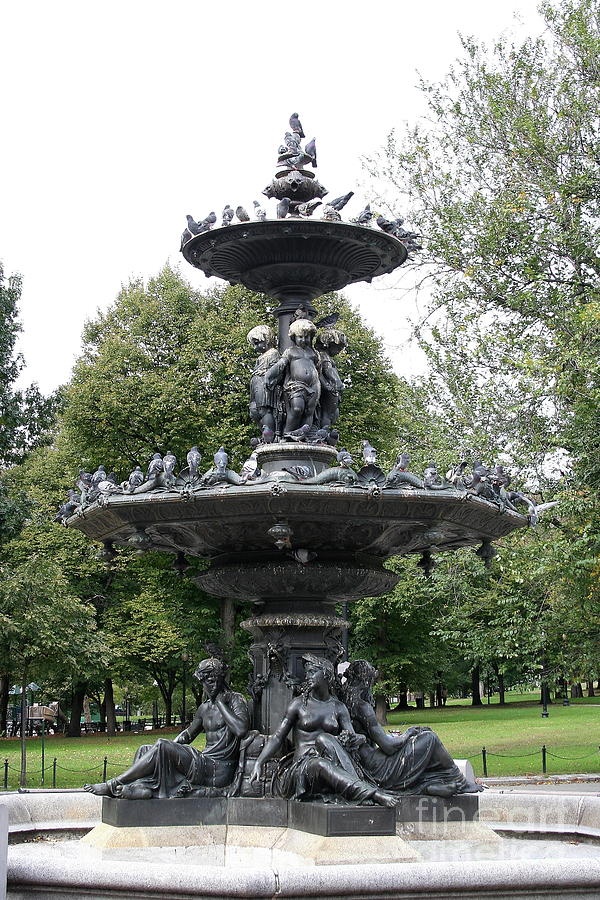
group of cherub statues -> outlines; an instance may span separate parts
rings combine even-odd
[[[336,356],[347,347],[347,337],[338,326],[338,313],[333,313],[316,322],[312,321],[304,307],[298,307],[289,326],[290,346],[279,352],[273,328],[263,324],[252,328],[246,338],[258,355],[250,379],[250,417],[260,430],[260,436],[251,439],[252,450],[239,473],[229,468],[229,456],[223,445],[214,453],[211,467],[203,473],[200,468],[202,456],[197,444],[188,451],[184,468],[176,473],[177,457],[169,450],[163,455],[155,451],[146,470],[137,464],[123,482],[101,464],[94,473],[81,470],[67,500],[59,509],[55,521],[64,523],[81,508],[114,494],[134,494],[167,490],[194,491],[222,484],[241,485],[273,480],[261,470],[257,451],[261,445],[277,442],[295,442],[301,444],[326,444],[336,449],[336,466],[317,475],[309,466],[301,465],[283,468],[288,480],[340,483],[362,487],[380,496],[381,490],[398,489],[453,490],[494,502],[503,509],[515,509],[516,505],[526,506],[531,524],[535,524],[540,511],[553,504],[536,505],[522,492],[510,489],[510,477],[501,464],[489,469],[476,458],[472,465],[472,473],[466,472],[468,460],[464,459],[443,476],[432,461],[421,476],[410,471],[410,455],[405,452],[399,454],[391,470],[386,473],[377,466],[377,451],[368,440],[361,440],[362,467],[355,473],[353,455],[344,447],[338,447],[339,433],[336,427],[345,386],[336,366]],[[280,480],[285,473],[279,472],[274,477]]]
[[[321,429],[316,442],[325,442],[338,419],[341,396],[345,386],[335,365],[334,357],[347,346],[346,334],[335,328],[325,328],[317,333],[317,326],[309,318],[299,317],[293,320],[288,330],[292,344],[280,354],[275,345],[275,334],[268,325],[258,325],[248,333],[248,341],[259,354],[252,374],[250,386],[250,418],[260,427],[263,441],[270,442],[275,438],[310,439]]]
[[[444,797],[482,790],[480,785],[465,778],[435,733],[426,727],[411,727],[400,734],[390,734],[376,721],[371,690],[378,673],[367,660],[351,661],[341,680],[330,660],[307,653],[302,657],[306,678],[290,701],[280,724],[272,736],[261,736],[250,730],[250,714],[246,699],[227,684],[225,663],[215,657],[202,660],[194,673],[204,687],[204,697],[190,725],[173,740],[159,739],[155,744],[140,747],[130,768],[120,775],[105,782],[85,785],[85,789],[99,795],[125,799],[171,798],[189,796],[234,796],[248,786],[250,796],[257,796],[255,786],[262,785],[262,794],[298,800],[319,800],[357,804],[396,805],[403,794],[425,794]],[[241,748],[261,737],[259,752],[248,759],[243,756]],[[191,744],[202,730],[207,737],[204,750],[195,749]],[[249,778],[237,777],[242,766],[249,766]]]

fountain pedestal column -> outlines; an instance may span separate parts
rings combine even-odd
[[[215,595],[254,601],[256,613],[241,625],[253,638],[250,653],[253,664],[253,674],[250,689],[254,702],[253,726],[265,734],[271,734],[281,722],[288,704],[304,678],[303,655],[308,653],[327,658],[335,665],[343,657],[343,638],[348,622],[336,612],[336,605],[365,596],[377,596],[391,590],[397,582],[397,576],[384,568],[381,561],[350,553],[316,553],[287,546],[282,538],[282,548],[278,554],[249,554],[215,563],[196,579],[202,588]],[[285,525],[280,524],[281,536],[285,533]]]
[[[288,704],[304,679],[303,655],[307,653],[326,658],[336,665],[343,655],[343,633],[348,624],[346,620],[336,615],[335,603],[324,599],[296,599],[290,612],[290,598],[271,599],[260,604],[256,615],[242,624],[243,628],[252,634],[253,640],[250,650],[254,672],[250,688],[254,703],[253,726],[265,734],[271,734],[282,721]]]

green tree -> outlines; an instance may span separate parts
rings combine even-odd
[[[153,452],[172,450],[181,462],[192,444],[199,445],[208,469],[216,449],[222,444],[227,448],[233,468],[242,464],[249,452],[249,437],[257,432],[248,415],[249,381],[255,358],[245,336],[257,323],[273,321],[267,298],[234,286],[199,295],[173,270],[166,268],[145,284],[137,280],[122,291],[114,305],[86,326],[83,351],[66,392],[56,452],[70,461],[72,478],[81,466],[92,471],[102,462],[124,479],[136,464],[146,465]],[[409,422],[413,414],[411,389],[394,375],[379,340],[341,296],[328,294],[317,302],[321,314],[337,311],[350,348],[335,360],[346,385],[340,422],[341,442],[359,454],[360,440],[368,435],[377,444],[384,465],[396,456],[401,422]],[[143,614],[138,617],[124,614],[123,648],[138,647],[137,668],[154,666],[153,679],[163,684],[165,702],[173,695],[181,652],[187,652],[176,629],[163,628],[154,652],[143,635]],[[230,649],[235,682],[244,686],[247,677],[246,638],[233,630],[235,612],[231,600],[221,602],[221,644]],[[170,585],[159,604],[166,616],[169,604],[179,602]],[[159,593],[156,582],[150,589],[144,579],[151,576],[152,562],[139,581],[155,600]],[[157,662],[159,658],[167,673],[158,677]],[[201,606],[208,608],[201,592],[195,592]],[[130,584],[129,602],[133,602],[135,588]],[[112,632],[117,607],[110,614]],[[148,637],[158,632],[151,627]],[[120,590],[115,581],[112,592]]]
[[[486,587],[470,580],[457,610],[447,612],[442,630],[457,641],[472,640],[471,658],[489,659],[494,645],[508,666],[511,635],[538,661],[542,642],[558,670],[561,657],[588,669],[593,665],[587,650],[598,631],[592,603],[598,596],[600,453],[600,159],[597,152],[600,127],[600,17],[594,0],[558,0],[540,5],[546,26],[543,36],[516,44],[508,38],[499,39],[489,51],[472,39],[463,39],[463,53],[443,83],[421,85],[428,108],[427,120],[402,134],[392,133],[382,153],[366,163],[391,203],[399,203],[423,236],[424,251],[411,262],[417,282],[430,288],[430,304],[417,332],[430,361],[429,412],[437,415],[442,459],[447,459],[447,448],[470,449],[490,461],[499,457],[512,467],[513,475],[549,500],[561,480],[561,503],[542,537],[504,541],[503,563]]]
[[[394,558],[388,565],[399,577],[399,583],[393,592],[378,598],[364,598],[351,605],[350,614],[352,626],[350,633],[351,656],[355,658],[368,658],[379,670],[379,679],[375,687],[376,712],[380,721],[385,723],[388,697],[396,695],[405,701],[408,690],[433,691],[446,669],[445,648],[440,648],[440,641],[433,638],[432,628],[438,614],[439,600],[431,590],[417,564],[417,557]]]
[[[16,352],[16,341],[21,328],[18,318],[18,307],[23,283],[17,274],[6,278],[3,267],[0,261],[0,468],[19,462],[31,448],[47,441],[55,419],[55,414],[60,402],[60,392],[45,398],[35,383],[24,389],[15,389],[15,383],[24,366],[24,360],[21,354]]]
[[[516,45],[502,38],[489,53],[470,38],[463,41],[464,54],[442,84],[422,84],[429,111],[427,123],[413,128],[402,138],[392,133],[383,154],[369,165],[384,180],[395,199],[403,201],[424,236],[425,250],[413,264],[431,284],[432,295],[427,342],[442,399],[462,434],[485,446],[485,433],[501,440],[517,462],[541,460],[547,451],[562,446],[574,455],[582,478],[599,483],[599,284],[600,172],[597,145],[600,91],[600,28],[596,4],[590,0],[569,0],[540,6],[548,28],[543,37]]]

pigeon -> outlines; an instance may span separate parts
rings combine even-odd
[[[389,220],[382,216],[377,216],[376,223],[380,229],[387,233],[398,237],[404,220],[403,218],[398,218],[394,220]]]
[[[222,215],[222,227],[226,227],[230,225],[234,216],[234,211],[228,203],[223,210]]]
[[[314,137],[312,140],[308,142],[305,146],[305,153],[311,157],[311,164],[313,168],[317,167],[317,163],[316,142]]]
[[[353,464],[353,458],[349,452],[345,448],[341,448],[337,455],[337,461],[339,465],[344,468],[350,468]]]
[[[287,150],[293,154],[296,154],[300,152],[300,135],[295,133],[285,132],[284,143]]]
[[[181,248],[195,235],[200,233],[201,229],[199,223],[195,221],[191,215],[187,214],[187,226],[183,232],[181,238]]]
[[[476,478],[478,482],[483,480],[487,478],[490,473],[490,469],[484,466],[480,460],[475,460],[473,463],[473,474],[474,478]]]
[[[410,463],[410,455],[405,452],[398,455],[394,467],[395,469],[401,471],[407,471]]]
[[[93,473],[91,481],[92,487],[97,487],[100,482],[106,480],[107,476],[104,465],[99,465],[98,469]]]
[[[190,478],[193,479],[197,477],[199,467],[201,460],[201,455],[196,445],[194,445],[187,454],[187,460]]]
[[[377,452],[367,439],[361,441],[363,459],[366,465],[376,465]]]
[[[326,316],[319,320],[315,324],[316,328],[327,328],[335,326],[340,316],[340,315],[337,311]]]
[[[236,209],[236,216],[240,222],[246,222],[250,221],[250,217],[244,207],[240,205]]]
[[[291,200],[287,197],[283,197],[279,202],[277,206],[277,218],[282,219],[286,217],[289,211]]]
[[[293,475],[299,479],[304,479],[308,478],[312,475],[312,471],[309,467],[300,465],[295,465],[288,467],[283,467],[283,471],[285,471]]]
[[[431,461],[424,471],[423,482],[425,487],[440,487],[443,485],[443,481],[438,473],[436,464]]]
[[[97,486],[98,490],[103,494],[110,494],[122,490],[117,483],[117,479],[115,473],[111,472],[106,478],[105,480],[99,482]]]
[[[259,473],[259,468],[256,451],[253,451],[243,465],[240,474],[241,479],[244,481],[255,479]]]
[[[285,437],[290,439],[294,441],[300,441],[304,440],[311,427],[309,424],[304,424],[299,428],[295,430],[285,433]]]
[[[294,311],[294,320],[310,318],[308,308],[302,305]]]
[[[339,430],[335,429],[330,430],[326,440],[326,443],[331,446],[336,446],[339,439]]]
[[[199,231],[204,232],[210,230],[216,222],[216,215],[214,211],[211,211],[207,217],[202,220],[199,224]]]
[[[298,115],[295,111],[290,117],[289,122],[290,127],[294,133],[299,135],[299,138],[304,139],[305,135],[300,121]]]
[[[215,454],[214,457],[214,461],[215,467],[218,473],[223,474],[227,471],[228,465],[228,455],[222,445]]]
[[[75,485],[81,493],[82,497],[89,491],[92,486],[92,479],[93,477],[91,473],[80,470],[76,480]]]
[[[329,435],[330,428],[328,427],[319,428],[311,440],[311,444],[312,443],[322,444],[326,442]]]
[[[262,430],[261,437],[262,443],[272,443],[275,437],[275,433],[273,429],[267,425],[263,425]]]
[[[372,211],[371,213],[370,203],[368,203],[361,213],[354,219],[352,221],[356,224],[360,225],[364,225],[368,224],[371,220],[373,216]]]
[[[175,466],[177,461],[175,455],[169,450],[163,459],[163,464],[165,476],[169,479],[173,477]]]
[[[250,440],[250,446],[252,451],[256,450],[262,441],[260,439],[256,437],[252,437]]]
[[[64,503],[59,509],[54,519],[55,522],[64,522],[79,508],[80,504],[79,498],[77,492],[70,488],[69,493],[69,500]]]
[[[351,191],[346,194],[342,196],[338,197],[331,201],[327,204],[332,207],[339,212],[340,210],[344,208],[354,194],[355,192]]]
[[[162,473],[164,469],[162,457],[161,457],[160,453],[155,453],[152,458],[149,464],[147,472],[147,479],[155,478],[157,476]]]
[[[265,211],[260,205],[258,201],[254,200],[253,203],[255,209],[254,210],[256,217],[260,221],[265,221],[267,216]]]
[[[139,464],[130,474],[128,478],[127,484],[130,490],[133,490],[143,484],[145,479],[144,474]]]
[[[464,489],[465,485],[464,478],[464,471],[468,464],[468,460],[464,460],[457,464],[446,473],[446,480],[456,487],[461,487]]]
[[[306,202],[298,204],[296,208],[297,213],[301,216],[307,217],[311,216],[318,206],[322,205],[322,201],[316,198]]]
[[[335,208],[328,204],[323,206],[323,214],[322,218],[326,221],[341,221],[341,215]]]

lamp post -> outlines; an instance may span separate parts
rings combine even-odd
[[[568,681],[566,671],[563,676],[563,706],[568,707],[570,704],[568,694]],[[563,633],[562,637],[564,646],[566,651],[567,634]],[[565,651],[564,656],[566,662],[566,653]]]
[[[27,716],[27,683],[25,675],[22,680],[21,691],[21,726],[20,730],[21,734],[21,761],[19,785],[23,788],[26,787],[26,782],[27,778],[26,773],[26,738]]]
[[[186,709],[186,693],[187,671],[187,667],[188,655],[186,651],[184,651],[181,656],[182,662],[182,727],[185,728],[187,720]]]

